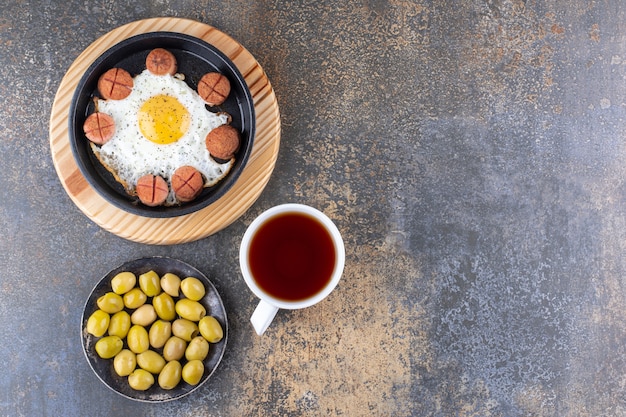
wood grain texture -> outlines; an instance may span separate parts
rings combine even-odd
[[[142,243],[166,245],[194,241],[211,235],[228,226],[243,214],[256,200],[265,187],[274,168],[279,149],[281,128],[279,108],[270,82],[265,73],[253,56],[241,45],[229,36],[209,25],[192,20],[168,17],[141,20],[130,23],[115,29],[96,40],[77,57],[64,76],[56,94],[51,113],[49,131],[52,157],[57,174],[70,198],[83,213],[104,229],[126,239]],[[199,38],[215,46],[231,59],[244,77],[253,97],[256,117],[256,132],[253,148],[247,164],[234,186],[218,201],[194,213],[174,218],[149,218],[129,213],[110,204],[89,184],[78,168],[71,151],[68,134],[68,114],[73,94],[84,71],[105,51],[124,39],[140,34],[155,31],[167,31],[183,33]]]

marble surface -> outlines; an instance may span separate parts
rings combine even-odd
[[[0,19],[0,167],[0,295],[0,356],[5,367],[0,375],[0,416],[329,416],[626,416],[626,62],[626,16],[621,2],[507,0],[306,2],[176,0],[25,2],[4,2]],[[86,46],[112,29],[134,20],[162,16],[185,17],[213,25],[236,39],[257,58],[273,84],[281,110],[282,140],[276,168],[265,191],[253,206],[231,226],[206,239],[174,246],[141,245],[103,231],[73,205],[57,178],[50,155],[48,121],[56,89],[67,68]],[[230,324],[229,347],[217,372],[197,393],[174,402],[155,404],[132,402],[107,389],[91,372],[80,346],[80,318],[85,300],[100,276],[129,259],[163,254],[186,261],[210,276],[225,302]],[[322,303],[302,311],[281,311],[264,337],[256,336],[248,320],[256,301],[238,272],[238,246],[247,225],[266,208],[285,202],[308,203],[333,218],[345,238],[347,258],[345,273],[337,289]]]

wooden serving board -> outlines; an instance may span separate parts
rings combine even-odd
[[[273,89],[264,71],[252,55],[241,45],[232,38],[213,27],[203,23],[186,19],[165,17],[136,21],[115,29],[95,41],[77,57],[64,76],[57,91],[51,112],[49,132],[52,157],[56,171],[68,195],[82,212],[104,229],[126,239],[142,243],[167,245],[194,241],[218,232],[239,218],[256,200],[265,187],[274,168],[279,149],[281,129],[279,109]],[[85,70],[104,52],[119,42],[135,35],[155,31],[179,32],[204,40],[220,50],[232,60],[243,76],[252,94],[256,116],[256,135],[248,163],[237,181],[227,193],[216,202],[194,213],[172,218],[149,218],[129,213],[107,202],[87,181],[80,171],[74,159],[70,146],[68,132],[68,117],[70,105],[76,87]]]

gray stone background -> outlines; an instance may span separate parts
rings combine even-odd
[[[626,416],[626,101],[626,18],[622,1],[486,0],[310,2],[173,0],[106,1],[4,1],[0,12],[0,232],[0,359],[0,416],[328,416]],[[127,22],[157,16],[180,16],[208,23],[235,38],[255,56],[273,84],[281,110],[282,140],[277,164],[269,184],[257,202],[232,226],[201,241],[173,246],[141,245],[103,231],[74,206],[58,180],[50,157],[48,122],[54,95],[64,73],[81,51],[103,34]],[[81,350],[79,327],[84,303],[94,284],[108,271],[129,259],[163,254],[187,261],[210,276],[225,302],[230,321],[229,347],[217,372],[199,391],[178,401],[155,405],[129,401],[107,389],[90,370]],[[348,259],[343,280],[329,299],[307,310],[280,313],[266,334],[257,338],[248,321],[256,302],[238,273],[238,246],[247,225],[263,210],[283,202],[307,203],[330,215],[344,235]]]

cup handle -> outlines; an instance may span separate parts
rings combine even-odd
[[[261,300],[257,306],[250,319],[251,322],[256,332],[259,336],[263,334],[269,326],[276,314],[278,310],[278,308],[262,300]]]

